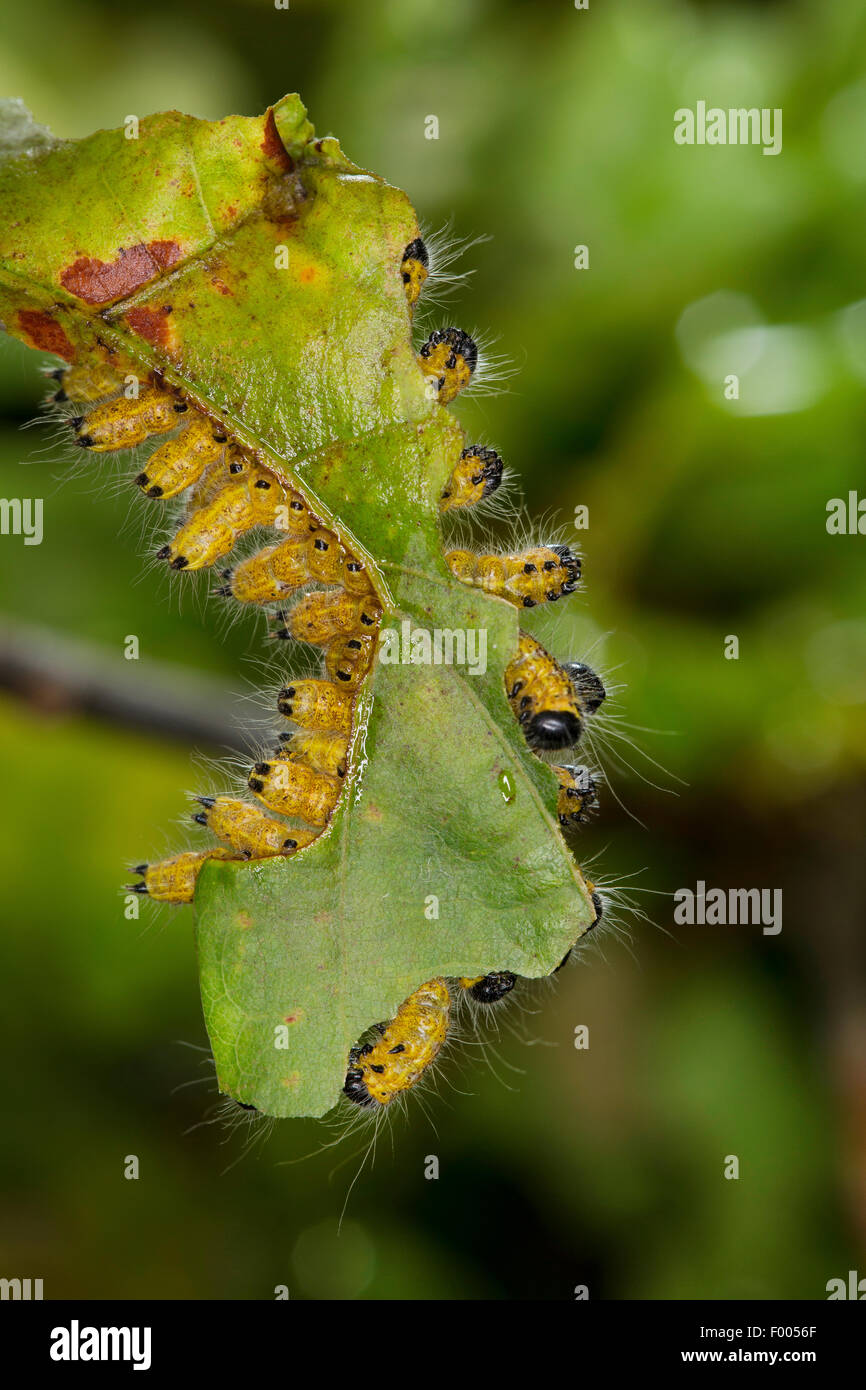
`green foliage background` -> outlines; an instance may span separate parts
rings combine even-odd
[[[168,847],[184,789],[203,780],[187,748],[75,716],[47,682],[28,699],[2,696],[3,1084],[1,1274],[44,1278],[46,1296],[269,1298],[284,1283],[295,1297],[568,1298],[580,1283],[596,1298],[823,1297],[826,1281],[866,1261],[866,990],[864,972],[864,540],[825,533],[826,501],[862,486],[866,372],[863,229],[866,182],[866,25],[859,4],[590,3],[378,0],[357,7],[302,0],[129,8],[52,0],[6,14],[0,87],[63,136],[173,106],[205,117],[258,112],[285,91],[300,90],[318,130],[337,133],[350,157],[407,189],[425,222],[494,237],[468,257],[475,274],[441,320],[488,330],[519,368],[506,394],[460,405],[462,421],[518,471],[533,515],[587,505],[586,599],[539,616],[538,628],[562,654],[587,650],[611,675],[623,719],[658,732],[633,735],[667,771],[627,754],[658,788],[607,766],[631,819],[610,792],[580,848],[599,857],[598,879],[630,888],[650,922],[623,915],[630,942],[609,933],[550,989],[529,992],[485,1055],[469,1037],[443,1068],[436,1096],[397,1123],[355,1186],[340,1240],[335,1228],[363,1138],[289,1167],[324,1139],[314,1124],[285,1124],[241,1161],[243,1137],[200,1122],[212,1103],[188,914],[122,919],[122,865]],[[183,664],[242,691],[257,680],[258,632],[243,622],[224,632],[216,611],[147,571],[136,500],[80,468],[49,427],[20,428],[38,415],[37,359],[5,341],[0,348],[0,495],[46,497],[46,537],[39,548],[0,536],[2,618],[89,640],[122,663],[123,636],[138,633],[143,662]],[[680,148],[672,140],[674,109],[697,103],[784,108],[784,150]],[[747,927],[674,927],[670,894],[703,878],[710,885],[784,888],[782,935]],[[740,402],[724,401],[723,377],[740,372]],[[723,1180],[726,1154],[740,1156],[740,1181]],[[576,244],[590,245],[590,270],[572,268]],[[125,1155],[141,1158],[139,1181],[123,1180]],[[722,659],[729,633],[740,636],[740,661]],[[440,1156],[440,1180],[423,1179],[426,1155]],[[592,1046],[574,1051],[574,1026],[586,1023]],[[439,141],[424,140],[426,115],[439,115]]]

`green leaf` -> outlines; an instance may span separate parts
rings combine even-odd
[[[506,970],[532,977],[549,974],[595,916],[583,880],[557,827],[555,776],[527,748],[505,697],[504,669],[517,648],[517,610],[455,581],[442,559],[437,500],[465,441],[454,419],[430,397],[417,361],[399,270],[403,249],[419,232],[406,195],[350,163],[332,139],[316,140],[298,97],[287,97],[260,119],[234,117],[212,124],[174,113],[143,119],[136,140],[123,131],[100,132],[83,141],[52,143],[19,118],[0,170],[0,311],[9,332],[72,361],[118,350],[139,370],[158,368],[192,399],[225,414],[238,438],[267,466],[304,493],[314,511],[369,565],[399,650],[414,629],[486,633],[486,669],[377,660],[361,691],[346,790],[326,832],[295,857],[248,864],[210,862],[201,873],[195,901],[202,998],[222,1090],[272,1116],[322,1115],[339,1100],[349,1048],[368,1026],[392,1016],[403,999],[428,978]]]

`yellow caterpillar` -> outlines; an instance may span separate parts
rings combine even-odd
[[[588,769],[582,766],[568,765],[553,768],[560,782],[560,789],[557,806],[560,823],[565,827],[583,824],[588,820],[597,803],[597,790],[595,781]]]
[[[429,274],[429,255],[424,241],[420,237],[413,240],[405,249],[401,262],[401,276],[409,308],[414,308]]]
[[[556,750],[570,747],[579,741],[582,732],[584,711],[574,684],[566,671],[536,640],[523,632],[519,638],[518,654],[505,670],[506,693],[530,746],[542,750]]]
[[[286,759],[277,759],[273,761],[256,763],[248,778],[248,787],[270,811],[289,816],[294,816],[320,827],[326,824],[336,804],[341,785],[339,779],[316,771],[301,762],[290,762]]]
[[[449,404],[468,384],[477,366],[478,358],[477,345],[468,333],[454,327],[434,331],[420,349],[419,362],[421,369],[429,379],[439,403],[443,405]]]
[[[580,560],[565,544],[549,547],[534,547],[520,553],[508,554],[477,554],[461,549],[452,550],[445,555],[446,562],[454,575],[463,582],[528,609],[546,601],[552,602],[575,591],[579,582],[581,570]]]
[[[291,829],[284,823],[266,815],[250,803],[230,797],[198,797],[197,801],[206,809],[193,815],[193,820],[206,827],[244,858],[258,859],[291,853],[308,844],[315,838],[315,831]]]
[[[283,615],[286,625],[273,634],[279,638],[305,641],[313,645],[325,646],[335,639],[376,629],[382,611],[374,597],[355,596],[339,590],[324,592],[313,592],[303,597],[288,615]]]
[[[241,602],[265,604],[285,598],[291,591],[308,583],[339,584],[349,593],[358,594],[371,592],[370,582],[363,565],[347,553],[334,534],[319,527],[303,539],[286,541],[264,548],[223,575],[229,582],[217,591],[221,595],[234,598]]]
[[[157,552],[157,559],[167,559],[174,570],[195,570],[210,566],[231,550],[241,535],[255,525],[274,525],[277,509],[287,507],[286,492],[280,483],[262,467],[244,458],[238,450],[231,449],[227,472],[222,484],[210,498],[194,511],[172,540]]]
[[[277,706],[280,713],[305,729],[349,733],[351,729],[353,709],[353,701],[350,692],[327,680],[309,679],[294,682],[281,690],[278,697]]]
[[[377,637],[376,632],[356,633],[351,637],[338,639],[328,645],[325,655],[325,669],[327,674],[333,681],[350,688],[357,685],[366,673],[372,663]]]
[[[344,778],[347,770],[348,737],[344,734],[330,731],[326,732],[301,731],[293,734],[284,733],[280,735],[281,744],[274,757],[287,757],[290,761],[300,762],[331,777]]]
[[[401,1005],[392,1021],[376,1025],[377,1040],[352,1048],[343,1091],[351,1101],[363,1107],[384,1107],[402,1093],[415,1086],[434,1063],[447,1037],[452,999],[446,980],[439,978],[427,982]],[[474,978],[461,978],[455,983],[476,1002],[487,1005],[499,1002],[515,987],[517,977],[510,972],[501,971]]]
[[[131,399],[121,398],[97,405],[85,416],[74,417],[70,422],[76,433],[76,444],[95,452],[106,452],[130,448],[141,444],[151,436],[165,433],[177,427],[181,417],[189,411],[188,404],[173,394],[143,385],[137,398]]]
[[[349,1099],[363,1107],[386,1106],[402,1093],[415,1086],[437,1057],[446,1039],[450,1014],[451,998],[444,979],[433,979],[420,987],[403,1003],[390,1023],[376,1025],[378,1040],[352,1049],[344,1089]]]
[[[178,435],[158,448],[150,458],[147,468],[136,476],[135,482],[148,498],[170,499],[198,481],[207,467],[217,461],[223,453],[228,437],[221,427],[217,427],[204,415],[197,412]]]
[[[494,493],[501,485],[503,474],[503,464],[501,458],[494,450],[476,445],[464,449],[440,498],[440,509],[444,512],[449,510],[473,506]]]
[[[97,364],[56,369],[49,374],[58,382],[59,386],[52,399],[56,404],[68,401],[86,403],[92,403],[114,394],[120,390],[122,385],[120,377],[107,365]]]
[[[228,848],[217,847],[206,850],[185,852],[154,864],[142,863],[132,871],[143,878],[143,882],[126,886],[128,891],[149,896],[155,900],[173,903],[187,903],[192,901],[199,870],[208,859],[219,859],[230,860],[238,857]]]

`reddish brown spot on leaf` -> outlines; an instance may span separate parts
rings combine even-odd
[[[131,330],[147,341],[168,351],[173,350],[175,343],[173,330],[170,318],[170,311],[164,308],[155,310],[147,307],[133,307],[124,316]]]
[[[75,361],[76,351],[63,329],[51,315],[43,311],[18,310],[17,317],[20,331],[29,345],[37,349],[51,352],[69,362]]]
[[[277,165],[280,170],[287,171],[294,167],[294,162],[286,150],[279,136],[272,107],[267,113],[261,147],[266,158],[270,162]]]
[[[294,1012],[284,1017],[284,1022],[289,1025],[299,1022],[304,1014],[304,1009],[299,1009]]]
[[[142,243],[126,248],[121,248],[115,260],[108,262],[83,255],[61,272],[60,279],[65,289],[90,305],[102,305],[130,294],[176,263],[181,257],[181,249],[177,242],[168,240],[153,240],[146,244]]]
[[[217,277],[213,277],[211,283],[222,296],[232,296],[233,292],[226,283]]]

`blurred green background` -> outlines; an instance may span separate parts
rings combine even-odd
[[[559,653],[588,651],[619,689],[597,749],[612,784],[577,850],[601,885],[629,893],[617,920],[551,988],[526,989],[485,1054],[468,1039],[442,1068],[437,1093],[386,1132],[354,1187],[340,1238],[335,1227],[366,1142],[361,1137],[289,1167],[335,1135],[312,1123],[282,1123],[245,1155],[245,1136],[207,1123],[215,1098],[199,1004],[189,909],[123,920],[122,865],[168,846],[188,788],[203,781],[187,745],[76,712],[62,686],[68,639],[87,644],[124,678],[123,637],[139,635],[141,679],[180,667],[241,693],[258,680],[259,632],[243,621],[226,632],[214,609],[145,567],[140,515],[123,484],[79,466],[40,415],[39,359],[5,340],[0,347],[0,494],[46,498],[44,544],[1,537],[3,655],[28,624],[55,634],[59,675],[1,693],[2,807],[4,1106],[0,1275],[43,1277],[46,1297],[270,1298],[281,1283],[297,1298],[568,1298],[583,1283],[593,1298],[824,1298],[827,1280],[866,1265],[866,986],[864,982],[866,585],[862,538],[826,534],[826,502],[864,485],[866,341],[863,235],[866,189],[866,15],[857,0],[729,5],[674,0],[520,4],[489,0],[293,0],[286,12],[257,0],[120,7],[95,0],[45,0],[37,7],[4,6],[0,87],[64,137],[172,106],[205,117],[258,112],[286,91],[300,90],[319,132],[336,132],[350,157],[408,190],[425,224],[493,238],[469,253],[467,287],[436,320],[486,330],[518,369],[504,393],[457,406],[471,436],[496,445],[520,478],[532,515],[553,514],[584,547],[587,598],[537,618]],[[673,111],[701,99],[709,105],[784,108],[784,152],[674,145]],[[671,893],[696,884],[784,889],[784,928],[674,926]],[[576,505],[589,506],[589,529],[574,536]],[[740,400],[724,399],[727,374],[740,375]],[[140,1180],[123,1179],[127,1154],[139,1155]],[[590,1050],[574,1050],[576,1025],[589,1025]],[[425,1157],[440,1157],[439,1181],[424,1180]],[[574,269],[576,245],[589,245],[589,269]],[[739,1181],[722,1176],[729,1154],[740,1159]],[[729,634],[739,636],[739,661],[723,658]],[[439,140],[424,139],[427,115],[439,116]]]

